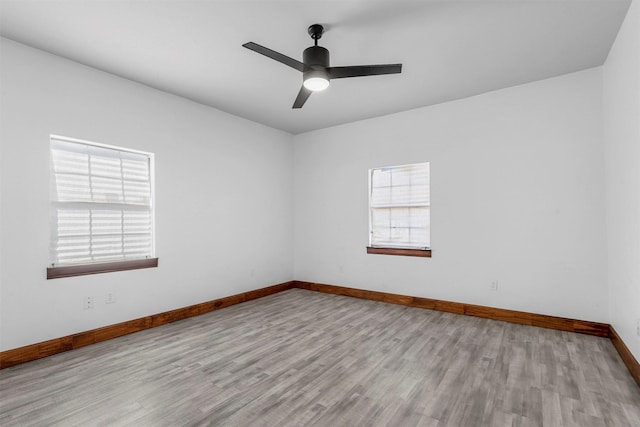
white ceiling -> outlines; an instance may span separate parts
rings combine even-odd
[[[162,1],[102,0],[29,1],[0,0],[0,35],[73,60],[293,134],[448,101],[593,67],[604,63],[631,0],[375,1],[276,1],[166,0]],[[302,50],[312,44],[306,28],[313,23],[324,24],[326,31],[319,44],[331,51],[331,66],[403,63],[403,74],[334,80],[326,91],[313,94],[301,110],[290,109],[303,80],[299,72],[240,46],[249,40],[302,61]]]

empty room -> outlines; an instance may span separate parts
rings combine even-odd
[[[0,0],[0,426],[17,426],[640,426],[640,0],[403,1],[87,0]]]

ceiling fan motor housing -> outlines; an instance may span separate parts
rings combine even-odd
[[[329,52],[326,48],[319,46],[312,46],[305,49],[303,53],[303,62],[308,69],[305,70],[303,74],[303,79],[305,80],[312,77],[321,77],[328,80],[328,74],[326,71],[330,64],[330,59]]]

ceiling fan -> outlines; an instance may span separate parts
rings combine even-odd
[[[292,108],[297,109],[302,107],[312,92],[326,89],[329,85],[331,79],[401,73],[402,64],[367,65],[359,66],[352,66],[330,67],[329,51],[325,48],[318,45],[318,40],[322,37],[324,30],[323,26],[319,24],[314,24],[308,27],[308,33],[314,41],[314,45],[304,50],[302,62],[252,42],[244,43],[243,47],[252,50],[293,68],[303,73],[303,83]]]

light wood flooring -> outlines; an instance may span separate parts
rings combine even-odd
[[[640,427],[640,392],[608,339],[302,290],[292,289],[281,293],[0,371],[0,424],[4,426],[256,426],[626,426]]]

